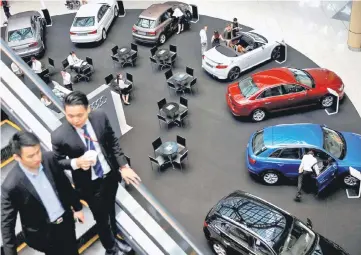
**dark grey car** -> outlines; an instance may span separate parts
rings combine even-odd
[[[6,28],[5,35],[5,39],[9,46],[14,50],[16,54],[23,58],[34,56],[39,58],[43,56],[45,51],[45,37],[46,23],[44,19],[39,12],[35,11],[26,11],[11,16],[8,20],[8,24]]]
[[[190,29],[190,21],[192,20],[194,11],[193,10],[194,6],[189,5],[181,2],[171,2],[154,4],[149,7],[141,13],[137,21],[133,26],[132,31],[133,39],[136,41],[155,44],[155,43],[162,44],[174,33],[177,31],[177,19],[172,18],[173,11],[178,7],[185,15],[185,22],[184,29]]]

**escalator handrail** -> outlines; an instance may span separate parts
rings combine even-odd
[[[193,249],[197,254],[202,255],[203,253],[197,247],[193,241],[191,240],[190,235],[181,225],[180,223],[173,218],[166,208],[160,204],[160,203],[151,193],[145,186],[143,183],[138,184],[140,185],[131,184],[147,201],[147,202],[153,206],[157,211],[178,233]]]

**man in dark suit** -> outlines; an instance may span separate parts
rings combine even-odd
[[[122,252],[129,252],[132,248],[124,243],[116,240],[117,230],[115,216],[115,199],[119,181],[123,178],[127,184],[132,183],[137,184],[140,180],[137,174],[130,168],[124,155],[120,147],[118,139],[115,135],[107,116],[104,112],[97,110],[90,112],[90,107],[86,95],[79,91],[75,91],[64,97],[64,106],[67,122],[63,123],[59,128],[52,133],[52,140],[53,150],[63,168],[72,170],[72,174],[75,186],[81,197],[88,203],[98,227],[98,232],[102,245],[106,250],[106,254],[122,254]]]
[[[13,137],[11,143],[14,154],[14,159],[19,162],[9,173],[2,185],[1,204],[2,208],[1,215],[1,227],[4,251],[5,255],[16,255],[17,253],[15,230],[17,215],[19,212],[21,221],[25,242],[31,247],[48,255],[78,255],[76,238],[74,217],[84,222],[84,216],[81,210],[82,206],[76,192],[71,185],[53,153],[49,152],[42,154],[39,140],[34,134],[27,132],[18,132]]]

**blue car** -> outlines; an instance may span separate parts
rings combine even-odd
[[[317,185],[318,192],[322,191],[329,184],[336,178],[340,178],[346,186],[357,186],[358,180],[350,174],[349,168],[351,167],[361,172],[361,135],[348,132],[341,132],[331,129],[324,125],[312,124],[292,124],[267,127],[252,134],[247,145],[246,156],[247,167],[250,173],[261,177],[262,181],[266,184],[271,185],[276,185],[282,177],[293,179],[298,177],[298,171],[303,155],[310,150],[314,151],[316,157],[318,161],[317,164],[320,170],[320,174],[315,178]]]

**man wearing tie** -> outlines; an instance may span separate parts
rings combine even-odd
[[[76,188],[79,192],[81,197],[87,202],[97,224],[99,237],[102,244],[108,255],[122,254],[132,249],[126,244],[117,242],[116,238],[117,230],[115,216],[115,198],[118,186],[118,182],[122,177],[128,185],[130,183],[138,184],[140,180],[138,176],[129,166],[111,126],[108,118],[104,112],[97,110],[90,112],[90,107],[86,95],[79,91],[75,91],[64,97],[64,106],[67,122],[63,123],[59,128],[52,133],[52,138],[53,150],[64,169],[71,169],[74,182]]]
[[[25,241],[29,246],[48,255],[78,255],[76,238],[74,217],[84,221],[84,216],[81,210],[82,206],[76,192],[72,187],[63,170],[52,152],[41,153],[40,140],[33,134],[28,132],[18,132],[13,137],[11,143],[14,158],[18,163],[9,173],[3,183],[1,189],[1,229],[3,241],[4,255],[17,255],[17,247],[15,229],[17,215],[19,212]]]

